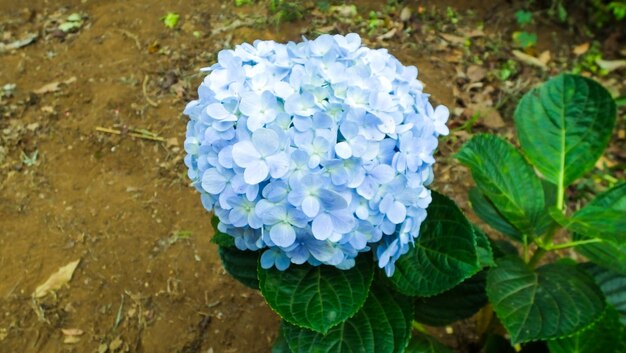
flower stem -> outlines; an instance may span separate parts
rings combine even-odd
[[[545,255],[546,251],[544,248],[538,248],[534,253],[532,257],[528,263],[529,266],[534,268],[542,257]]]
[[[595,239],[589,239],[585,240],[575,241],[559,244],[549,246],[547,250],[556,250],[569,248],[592,243],[598,243],[603,242],[603,240],[598,238],[593,238]]]
[[[414,320],[412,322],[412,328],[417,331],[423,333],[428,333],[428,332],[424,326],[420,323]]]

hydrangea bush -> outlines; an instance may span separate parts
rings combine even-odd
[[[313,40],[283,45],[269,40],[240,45],[233,50],[223,50],[199,89],[199,99],[188,104],[185,113],[190,117],[185,144],[190,178],[201,193],[204,206],[219,217],[219,230],[234,237],[239,250],[265,250],[261,258],[263,268],[287,269],[292,264],[332,265],[344,269],[353,268],[358,253],[374,250],[379,265],[391,277],[395,261],[409,250],[425,217],[432,196],[426,187],[433,179],[432,169],[438,136],[447,134],[448,109],[442,105],[433,109],[413,66],[406,67],[384,49],[373,50],[362,46],[358,34],[323,35]]]
[[[404,66],[384,49],[367,49],[356,34],[319,37],[302,43],[260,41],[220,52],[199,90],[199,99],[189,103],[184,113],[190,117],[185,144],[188,173],[206,209],[213,211],[214,241],[226,271],[245,285],[258,290],[283,322],[272,353],[394,353],[451,352],[429,335],[423,325],[442,326],[476,315],[479,352],[537,352],[622,353],[626,348],[626,182],[617,182],[584,206],[573,209],[566,198],[566,188],[592,168],[606,147],[615,124],[616,106],[607,90],[593,80],[573,75],[560,75],[524,95],[514,115],[520,149],[501,137],[484,134],[475,136],[454,156],[472,172],[476,186],[468,193],[472,209],[490,228],[504,234],[495,241],[470,222],[452,200],[426,187],[433,181],[433,156],[439,136],[448,134],[446,107],[432,108],[417,77],[417,68]],[[553,251],[552,261],[570,247],[593,262],[546,261],[543,255]]]

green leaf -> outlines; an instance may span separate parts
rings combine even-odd
[[[400,353],[404,351],[410,337],[411,325],[413,313],[412,303],[410,299],[381,286],[374,285],[370,291],[369,296],[362,309],[351,318],[334,327],[325,335],[313,331],[298,327],[283,321],[283,331],[292,353],[338,353],[342,352],[365,353]]]
[[[607,306],[603,317],[591,327],[572,336],[560,339],[548,341],[548,346],[551,353],[623,353],[626,349],[626,327],[620,324],[617,312],[613,307]]]
[[[290,349],[282,331],[281,329],[277,338],[272,347],[272,349],[271,353],[292,353]]]
[[[433,190],[432,195],[432,202],[427,209],[428,215],[421,227],[419,236],[414,246],[410,248],[409,252],[398,259],[394,274],[390,279],[394,286],[404,295],[427,297],[441,293],[454,287],[479,271],[482,267],[479,260],[476,237],[471,225],[454,202]]]
[[[484,347],[481,353],[516,353],[516,351],[511,345],[510,341],[501,336],[497,334],[488,333],[484,345]]]
[[[259,261],[260,253],[259,251],[245,251],[239,250],[233,247],[228,247],[218,246],[218,252],[223,265],[227,273],[243,284],[253,289],[259,289],[259,282],[257,276],[257,265]]]
[[[596,237],[611,241],[620,244],[626,243],[626,183],[622,183],[602,193],[573,215],[564,225],[570,230],[584,235],[589,238]]]
[[[235,247],[235,242],[233,237],[227,234],[223,233],[218,230],[218,226],[219,220],[215,215],[213,215],[211,221],[212,226],[214,231],[214,234],[211,240],[211,242],[221,247]]]
[[[578,246],[574,249],[578,252],[583,255],[593,262],[598,264],[603,267],[622,274],[626,276],[626,244],[617,244],[609,242],[604,242],[600,243],[595,243]],[[578,234],[574,234],[573,240],[581,240],[588,239]]]
[[[354,268],[347,270],[341,270],[331,266],[324,265],[318,266],[305,265],[290,266],[286,271],[280,271],[274,268],[270,269],[257,268],[261,292],[271,308],[275,311],[285,320],[295,325],[325,334],[334,326],[339,324],[355,314],[362,306],[368,296],[368,292],[373,278],[374,268],[371,254],[364,254],[358,257]]]
[[[405,352],[406,353],[453,353],[453,351],[445,346],[439,342],[433,337],[422,333],[418,333],[414,335]]]
[[[576,250],[580,253],[601,266],[626,275],[626,243],[622,242],[610,242],[615,237],[606,237],[605,240],[609,240],[602,243],[594,243],[576,247]],[[622,183],[600,194],[585,207],[604,208],[616,212],[621,212],[626,215],[626,183]],[[574,240],[580,240],[589,239],[591,238],[580,234],[574,234]]]
[[[487,304],[487,297],[485,292],[486,276],[486,272],[482,271],[450,290],[436,296],[428,298],[417,298],[415,305],[415,320],[426,325],[437,326],[442,326],[450,324],[456,321],[468,318],[475,314],[482,307]]]
[[[588,205],[574,214],[571,218],[561,219],[562,225],[572,232],[580,233],[584,235],[588,238],[599,238],[618,243],[622,243],[626,242],[626,212],[618,210],[613,210],[602,207],[590,206]]]
[[[513,38],[517,45],[524,49],[532,47],[536,45],[537,41],[537,34],[533,32],[519,31],[517,31],[513,33]]]
[[[513,244],[505,240],[494,240],[496,241],[491,241],[491,245],[493,250],[494,256],[496,259],[511,255],[515,255],[515,256],[519,255],[518,250]]]
[[[496,314],[511,336],[511,340],[514,344],[532,341],[559,338],[572,334],[586,327],[599,318],[605,307],[604,297],[592,278],[583,271],[575,266],[555,263],[543,266],[534,271],[518,257],[505,257],[497,261],[498,267],[490,269],[487,278],[487,294]]]
[[[544,234],[549,228],[555,224],[555,220],[551,216],[549,212],[550,209],[556,206],[558,189],[555,185],[543,179],[541,180],[545,203],[545,207],[543,212],[538,220],[537,230],[537,234]]]
[[[161,18],[164,24],[167,28],[172,29],[176,27],[180,18],[180,15],[176,13],[172,12],[168,12],[166,15]]]
[[[523,233],[530,235],[538,234],[537,229],[537,224],[545,208],[544,197],[540,180],[531,167],[514,147],[504,139],[493,135],[476,135],[455,155],[462,163],[471,169],[472,175],[479,189],[505,219]]]
[[[472,228],[476,237],[476,247],[477,253],[481,267],[488,266],[495,266],[493,250],[492,249],[490,240],[487,236],[481,229],[476,226],[472,224]]]
[[[563,188],[593,168],[594,164],[601,155],[608,144],[615,123],[616,109],[615,103],[608,91],[595,81],[581,76],[565,74],[555,77],[524,95],[515,110],[515,122],[518,136],[524,153],[546,179]]]
[[[472,207],[477,216],[481,218],[485,222],[494,229],[520,242],[523,242],[523,235],[499,213],[490,201],[482,194],[478,188],[474,187],[469,190],[469,200]]]
[[[587,263],[582,265],[583,269],[592,276],[605,296],[607,303],[613,306],[619,314],[619,321],[626,326],[626,276],[610,270],[605,269],[592,263]]]
[[[515,16],[517,23],[523,26],[523,25],[530,24],[532,21],[532,13],[529,11],[523,10],[519,10],[515,12]]]

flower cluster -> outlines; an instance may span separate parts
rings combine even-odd
[[[437,137],[449,133],[445,125],[449,112],[443,105],[433,109],[413,66],[405,67],[385,49],[373,50],[362,46],[358,34],[323,35],[314,40],[281,44],[271,41],[257,41],[219,52],[217,64],[207,69],[210,73],[199,87],[199,99],[188,103],[184,113],[190,117],[185,144],[188,175],[201,193],[204,207],[216,213],[221,231],[234,237],[237,248],[244,250],[264,250],[260,265],[284,270],[292,263],[328,264],[344,269],[351,268],[358,253],[373,250],[380,266],[391,277],[395,261],[406,252],[417,235],[431,198],[427,185],[432,181],[433,154],[437,146]]]

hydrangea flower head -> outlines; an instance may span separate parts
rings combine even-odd
[[[394,262],[407,251],[418,234],[432,196],[426,187],[433,179],[432,169],[439,136],[449,133],[445,123],[450,112],[444,106],[432,107],[413,66],[404,66],[386,50],[363,47],[357,34],[341,35],[326,35],[299,43],[280,44],[272,41],[258,41],[222,51],[198,90],[199,98],[189,103],[184,112],[190,117],[185,144],[188,175],[201,195],[204,207],[214,211],[219,220],[219,230],[234,237],[236,246],[242,250],[262,250],[261,265],[265,268],[276,267],[283,271],[292,264],[332,265],[342,269],[351,268],[358,253],[373,251],[380,267],[390,276],[394,273]]]

